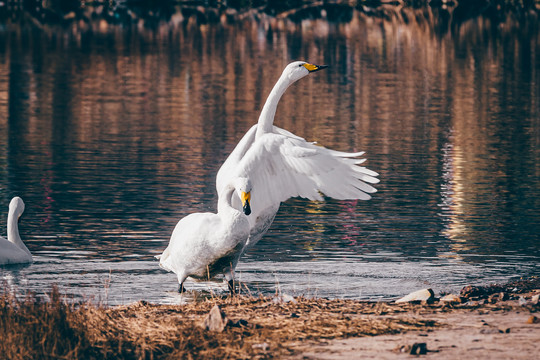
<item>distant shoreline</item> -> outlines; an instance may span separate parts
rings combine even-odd
[[[498,0],[494,1],[484,0],[459,1],[443,0],[405,0],[327,1],[308,1],[302,0],[280,1],[276,0],[196,1],[178,1],[166,0],[146,2],[142,1],[79,1],[69,2],[57,0],[50,1],[20,2],[0,7],[0,23],[12,21],[23,14],[31,17],[40,25],[60,25],[67,26],[81,21],[89,22],[101,19],[110,24],[129,24],[143,20],[150,27],[160,22],[187,23],[189,19],[199,25],[219,23],[232,23],[249,19],[255,21],[261,17],[285,19],[295,22],[306,20],[326,19],[330,22],[343,23],[349,22],[353,11],[362,13],[366,16],[376,18],[384,18],[413,10],[420,14],[424,11],[430,12],[444,21],[461,22],[481,16],[487,17],[498,22],[507,14],[523,17],[540,13],[540,0]]]

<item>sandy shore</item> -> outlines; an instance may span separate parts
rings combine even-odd
[[[383,315],[396,321],[400,319],[412,323],[420,323],[433,324],[420,329],[399,333],[331,340],[298,347],[298,355],[294,359],[391,359],[406,358],[410,356],[441,359],[536,359],[540,353],[540,320],[539,309],[540,281],[537,277],[505,284],[485,286],[465,286],[460,293],[450,297],[453,301],[445,302],[432,298],[419,304],[401,304],[405,313],[395,312]]]
[[[424,348],[426,353],[418,356],[428,358],[443,359],[532,359],[540,355],[540,323],[531,323],[532,315],[530,309],[521,309],[517,306],[505,307],[498,310],[491,310],[482,308],[472,309],[460,309],[445,313],[425,313],[419,314],[415,311],[408,312],[401,316],[411,321],[425,320],[436,321],[439,326],[432,329],[408,332],[399,334],[332,340],[298,347],[299,355],[294,359],[400,359],[409,357],[414,344],[426,344],[415,347],[419,349]]]

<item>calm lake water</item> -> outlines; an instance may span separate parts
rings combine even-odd
[[[142,21],[129,26],[98,20],[71,26],[38,26],[24,16],[5,20],[0,29],[0,234],[5,235],[9,199],[18,194],[27,204],[19,229],[36,262],[29,266],[0,268],[0,281],[19,290],[46,293],[54,283],[68,296],[97,299],[110,304],[123,304],[141,299],[158,303],[179,303],[176,275],[161,270],[154,256],[162,252],[177,221],[191,212],[216,211],[215,176],[221,164],[248,128],[255,123],[266,97],[286,64],[297,59],[331,66],[292,85],[279,103],[275,124],[305,138],[341,151],[366,151],[367,167],[380,173],[379,192],[369,201],[339,201],[311,202],[294,198],[283,204],[267,236],[241,259],[236,275],[244,284],[243,292],[364,299],[391,299],[426,286],[438,291],[455,291],[468,283],[487,284],[538,274],[540,255],[540,43],[538,20],[509,17],[498,22],[481,17],[455,23],[431,13],[415,17],[412,9],[407,20],[400,16],[377,19],[355,11],[341,23],[323,18],[295,21],[265,17],[235,22],[200,25],[183,16],[149,26]],[[226,286],[219,282],[187,283],[185,287],[204,293],[226,293]]]

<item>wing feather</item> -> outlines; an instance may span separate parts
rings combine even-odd
[[[245,176],[250,178],[253,184],[252,199],[252,207],[262,209],[283,202],[289,198],[298,196],[313,200],[323,200],[321,193],[329,197],[340,199],[356,199],[367,200],[371,198],[370,193],[376,192],[375,188],[369,184],[378,184],[377,173],[364,167],[357,166],[365,160],[359,158],[364,152],[350,153],[332,150],[319,146],[280,128],[274,127],[274,133],[265,134],[255,141],[238,164],[237,171],[239,176]]]

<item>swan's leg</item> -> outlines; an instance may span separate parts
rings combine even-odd
[[[180,283],[178,291],[179,293],[183,293],[187,291],[186,290],[184,286],[183,287],[183,283]]]
[[[235,286],[234,279],[232,279],[228,281],[228,286],[230,293],[231,296],[234,296],[236,292],[235,290]]]
[[[232,296],[236,293],[235,289],[234,272],[232,264],[231,263],[231,268],[226,271],[225,273],[225,277],[227,281],[230,294]]]
[[[177,275],[179,286],[178,291],[179,293],[183,293],[187,291],[186,290],[183,284],[187,277],[182,273],[178,273]]]

